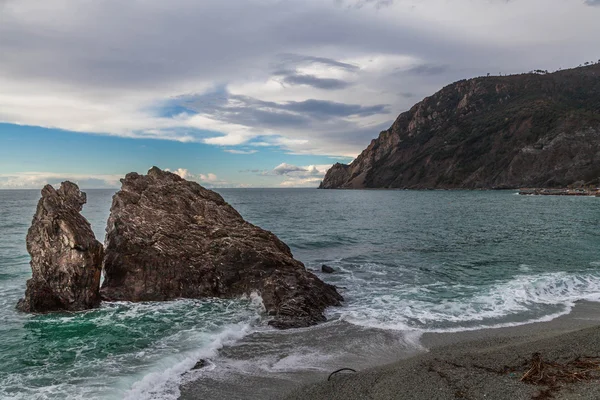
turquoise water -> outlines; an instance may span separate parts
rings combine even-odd
[[[403,338],[404,346],[418,346],[418,333],[430,331],[455,331],[547,320],[568,313],[576,300],[600,301],[600,198],[518,196],[511,192],[385,191],[326,191],[295,189],[224,189],[219,192],[248,220],[277,234],[309,268],[318,269],[323,262],[338,270],[336,274],[319,276],[338,287],[347,300],[344,307],[327,311],[332,322],[309,331],[316,335],[353,337],[351,348],[363,357],[383,353],[390,345],[388,332]],[[111,303],[93,311],[72,314],[24,315],[13,309],[30,274],[24,240],[40,193],[36,191],[0,191],[0,398],[35,399],[97,398],[102,399],[177,399],[181,382],[203,378],[202,372],[186,373],[199,358],[209,358],[213,375],[226,380],[228,371],[255,375],[318,369],[350,350],[341,344],[320,348],[306,339],[307,334],[275,332],[266,326],[259,297],[237,300],[187,300],[151,304]],[[84,212],[101,241],[111,201],[112,191],[90,190]],[[211,394],[211,381],[206,374],[206,392]]]

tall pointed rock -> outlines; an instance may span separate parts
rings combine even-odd
[[[31,257],[32,278],[27,282],[25,298],[19,301],[17,307],[24,312],[76,311],[97,307],[100,302],[99,290],[103,255],[103,246],[96,239],[89,223],[80,213],[86,201],[86,194],[81,192],[76,184],[66,181],[56,191],[50,184],[43,188],[34,218],[27,235],[27,249]]]

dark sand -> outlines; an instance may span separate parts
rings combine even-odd
[[[540,353],[543,361],[564,363],[583,357],[600,357],[600,305],[593,303],[579,303],[571,314],[549,322],[532,324],[516,327],[468,332],[424,335],[422,342],[425,347],[432,348],[429,352],[385,366],[369,369],[356,373],[336,374],[331,380],[303,387],[280,397],[291,400],[308,399],[322,400],[381,399],[512,399],[600,399],[600,379],[562,384],[548,391],[548,386],[539,386],[521,382],[521,378],[530,367],[533,353]]]

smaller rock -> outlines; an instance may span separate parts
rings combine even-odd
[[[27,281],[25,297],[17,303],[17,308],[24,312],[80,311],[100,306],[100,296],[99,291],[101,276],[103,253],[103,245],[95,239],[91,226],[81,213],[82,208],[86,201],[86,194],[80,191],[76,184],[66,181],[56,190],[48,184],[43,188],[31,226],[28,231],[26,239],[27,250],[31,256],[32,278]]]
[[[336,270],[329,266],[324,264],[323,266],[322,264],[321,271],[324,273],[328,273],[328,274],[336,272],[334,271]]]
[[[208,362],[204,359],[200,359],[194,366],[192,369],[193,370],[198,370],[206,367],[207,365],[208,367]]]

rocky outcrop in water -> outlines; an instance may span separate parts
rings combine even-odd
[[[108,300],[145,301],[163,301],[179,298],[232,297],[260,293],[267,311],[273,318],[270,325],[280,328],[309,326],[326,319],[323,314],[326,307],[340,305],[342,298],[334,287],[323,282],[313,274],[307,271],[302,263],[294,259],[289,248],[273,234],[249,223],[217,193],[206,189],[194,182],[186,181],[177,175],[154,167],[145,176],[130,172],[122,182],[122,189],[114,196],[107,228],[105,258],[104,262],[105,278],[101,291],[103,298]]]
[[[320,187],[353,189],[368,188],[406,188],[413,189],[436,188],[495,189],[529,187],[566,187],[580,181],[587,186],[600,186],[600,64],[548,74],[527,74],[507,76],[484,77],[460,81],[450,85],[401,114],[390,128],[379,135],[350,165],[336,164],[327,173]]]
[[[25,298],[20,301],[17,306],[20,310],[27,312],[76,311],[97,307],[100,302],[99,290],[103,256],[103,246],[95,238],[89,223],[80,213],[86,201],[86,194],[80,191],[76,184],[64,181],[58,191],[48,184],[43,188],[34,219],[26,237],[28,251],[31,256],[32,277],[27,283]]]
[[[335,272],[335,269],[327,265],[322,265],[321,270],[323,273],[327,273],[330,274]]]

